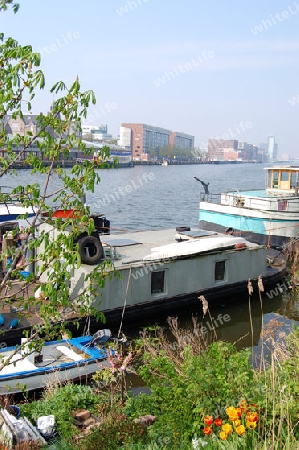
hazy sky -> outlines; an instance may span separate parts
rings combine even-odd
[[[0,31],[18,40],[20,44],[31,44],[33,49],[42,53],[42,68],[45,74],[48,91],[55,81],[62,80],[71,83],[78,74],[83,90],[94,89],[98,104],[90,110],[88,124],[107,123],[109,132],[117,137],[121,122],[141,122],[195,135],[196,146],[204,147],[210,137],[230,137],[256,144],[265,141],[268,135],[274,135],[278,144],[278,154],[287,153],[299,158],[298,132],[299,121],[299,1],[268,0],[89,0],[85,2],[81,0],[18,0],[22,7],[15,16],[11,11],[0,13]],[[48,110],[53,96],[43,90],[34,106],[34,113]]]

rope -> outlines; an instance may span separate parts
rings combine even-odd
[[[268,238],[267,247],[270,248],[271,234],[270,235],[271,231],[270,229],[269,231]],[[270,225],[272,221],[272,220],[271,218],[270,221]]]
[[[91,321],[90,317],[87,317],[85,321],[85,323],[83,331],[83,335],[86,336],[90,335],[91,331],[90,333],[90,321]]]
[[[125,300],[124,303],[122,311],[121,320],[119,329],[118,334],[118,338],[120,337],[122,328],[123,320],[126,306],[128,290],[131,278],[131,272],[132,268],[130,266],[130,269],[128,279],[126,290]]]

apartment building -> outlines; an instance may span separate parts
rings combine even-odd
[[[159,127],[138,123],[122,123],[120,129],[119,145],[131,150],[133,159],[138,160],[148,160],[149,153],[152,149],[158,153],[160,149],[170,146],[183,149],[190,149],[194,148],[194,136],[183,133],[173,131]]]

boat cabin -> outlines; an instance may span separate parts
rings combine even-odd
[[[265,168],[267,171],[267,181],[266,188],[267,192],[273,194],[277,193],[279,194],[284,193],[290,195],[298,195],[299,185],[299,166],[283,166],[279,167]]]

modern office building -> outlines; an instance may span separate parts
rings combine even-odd
[[[259,161],[259,147],[253,144],[248,143],[239,141],[238,144],[238,158],[239,160],[251,162],[252,161]]]
[[[173,147],[183,149],[194,149],[194,136],[183,133],[173,131],[159,127],[138,123],[122,123],[120,129],[120,137],[118,143],[123,147],[131,149],[133,160],[148,160],[149,152],[153,151],[158,153],[160,149],[167,147]]]
[[[169,138],[169,145],[172,147],[186,150],[190,149],[190,150],[194,148],[194,136],[191,136],[187,134],[179,132],[172,132]]]
[[[267,143],[261,143],[259,147],[264,150],[264,161],[267,162],[272,162],[277,160],[278,146],[276,142],[275,144],[275,137],[273,136],[268,136],[268,138]]]

